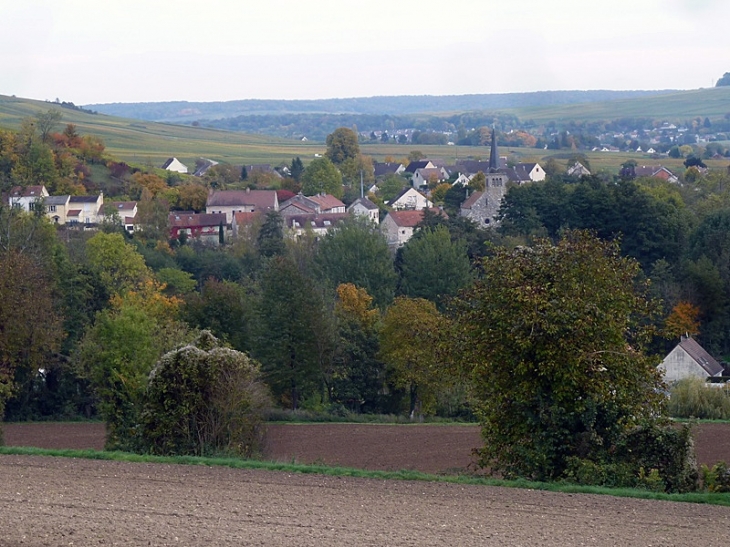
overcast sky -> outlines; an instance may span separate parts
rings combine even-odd
[[[0,0],[0,94],[37,99],[70,101],[79,104],[175,100],[210,101],[255,98],[290,99],[400,95],[436,95],[578,89],[692,89],[710,86],[730,68],[730,0],[325,0]]]

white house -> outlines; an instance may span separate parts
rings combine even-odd
[[[514,168],[515,172],[519,175],[521,181],[529,179],[530,181],[537,182],[545,180],[546,175],[541,166],[537,163],[517,163]]]
[[[704,379],[723,375],[724,367],[715,359],[691,337],[683,337],[679,343],[664,359],[657,367],[662,374],[665,383],[670,384],[689,377],[696,377]]]
[[[590,176],[591,174],[589,170],[579,162],[575,162],[575,164],[567,169],[567,175],[570,176],[580,177],[581,176]]]
[[[356,216],[365,217],[376,225],[379,221],[379,207],[366,197],[361,197],[356,200],[347,208],[347,212]]]
[[[68,203],[67,222],[73,224],[94,225],[100,222],[102,218],[101,212],[103,207],[103,192],[96,196],[71,196]]]
[[[18,208],[28,212],[30,212],[34,205],[50,196],[44,185],[37,185],[24,187],[17,186],[12,189],[8,197],[8,205],[14,208]]]
[[[176,158],[171,157],[162,165],[162,169],[168,170],[168,171],[186,174],[188,173],[188,169],[186,165],[185,165]]]
[[[433,203],[420,193],[413,188],[406,188],[399,193],[395,198],[388,203],[389,206],[396,210],[420,210],[432,207]]]

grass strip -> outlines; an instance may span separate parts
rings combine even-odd
[[[522,480],[506,480],[470,475],[437,475],[408,470],[394,471],[379,471],[321,465],[312,465],[232,458],[185,456],[158,456],[121,452],[112,452],[92,450],[44,449],[28,447],[0,447],[0,455],[24,455],[77,458],[135,463],[147,463],[185,465],[198,465],[212,467],[225,467],[237,469],[260,470],[307,474],[387,480],[401,480],[504,487],[546,491],[559,493],[609,495],[619,497],[726,506],[730,506],[730,493],[713,493],[701,492],[681,494],[671,494],[636,489],[587,486],[564,483],[547,483]]]

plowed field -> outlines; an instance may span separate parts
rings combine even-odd
[[[218,468],[98,461],[32,456],[0,456],[0,547],[81,545],[300,546],[420,546],[427,545],[450,546],[725,546],[730,525],[730,508],[577,494],[564,494],[492,487],[306,475]],[[274,425],[269,431],[269,459],[336,464],[377,469],[418,469],[435,472],[455,471],[469,465],[471,448],[479,444],[478,428],[467,426],[359,426],[326,424],[306,426]],[[103,442],[103,427],[98,424],[30,424],[6,426],[6,444],[98,449]],[[698,429],[698,448],[705,443],[718,447],[730,448],[727,426]]]

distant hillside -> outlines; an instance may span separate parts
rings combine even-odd
[[[89,109],[110,115],[145,120],[171,122],[186,122],[234,117],[243,115],[302,114],[322,113],[329,114],[390,115],[427,114],[473,111],[488,111],[600,102],[641,97],[654,97],[673,92],[672,90],[650,91],[620,91],[598,90],[594,91],[546,91],[523,93],[485,94],[438,96],[395,96],[310,100],[241,100],[222,102],[191,102],[121,103],[84,105]]]
[[[720,118],[730,113],[730,87],[718,87],[695,90],[676,91],[659,95],[580,104],[571,104],[524,107],[511,111],[521,119],[542,122],[568,120],[584,121],[613,120],[623,118],[648,118],[680,121],[698,117]]]
[[[191,166],[197,158],[206,157],[219,161],[242,164],[290,162],[293,157],[307,158],[324,151],[322,143],[305,143],[266,136],[230,132],[212,129],[142,121],[91,113],[63,106],[61,104],[0,95],[0,129],[18,130],[23,119],[52,109],[59,110],[63,116],[55,130],[60,132],[67,123],[75,124],[80,135],[94,135],[100,137],[111,155],[127,162],[142,164],[149,163],[159,166],[168,158],[174,156]]]

